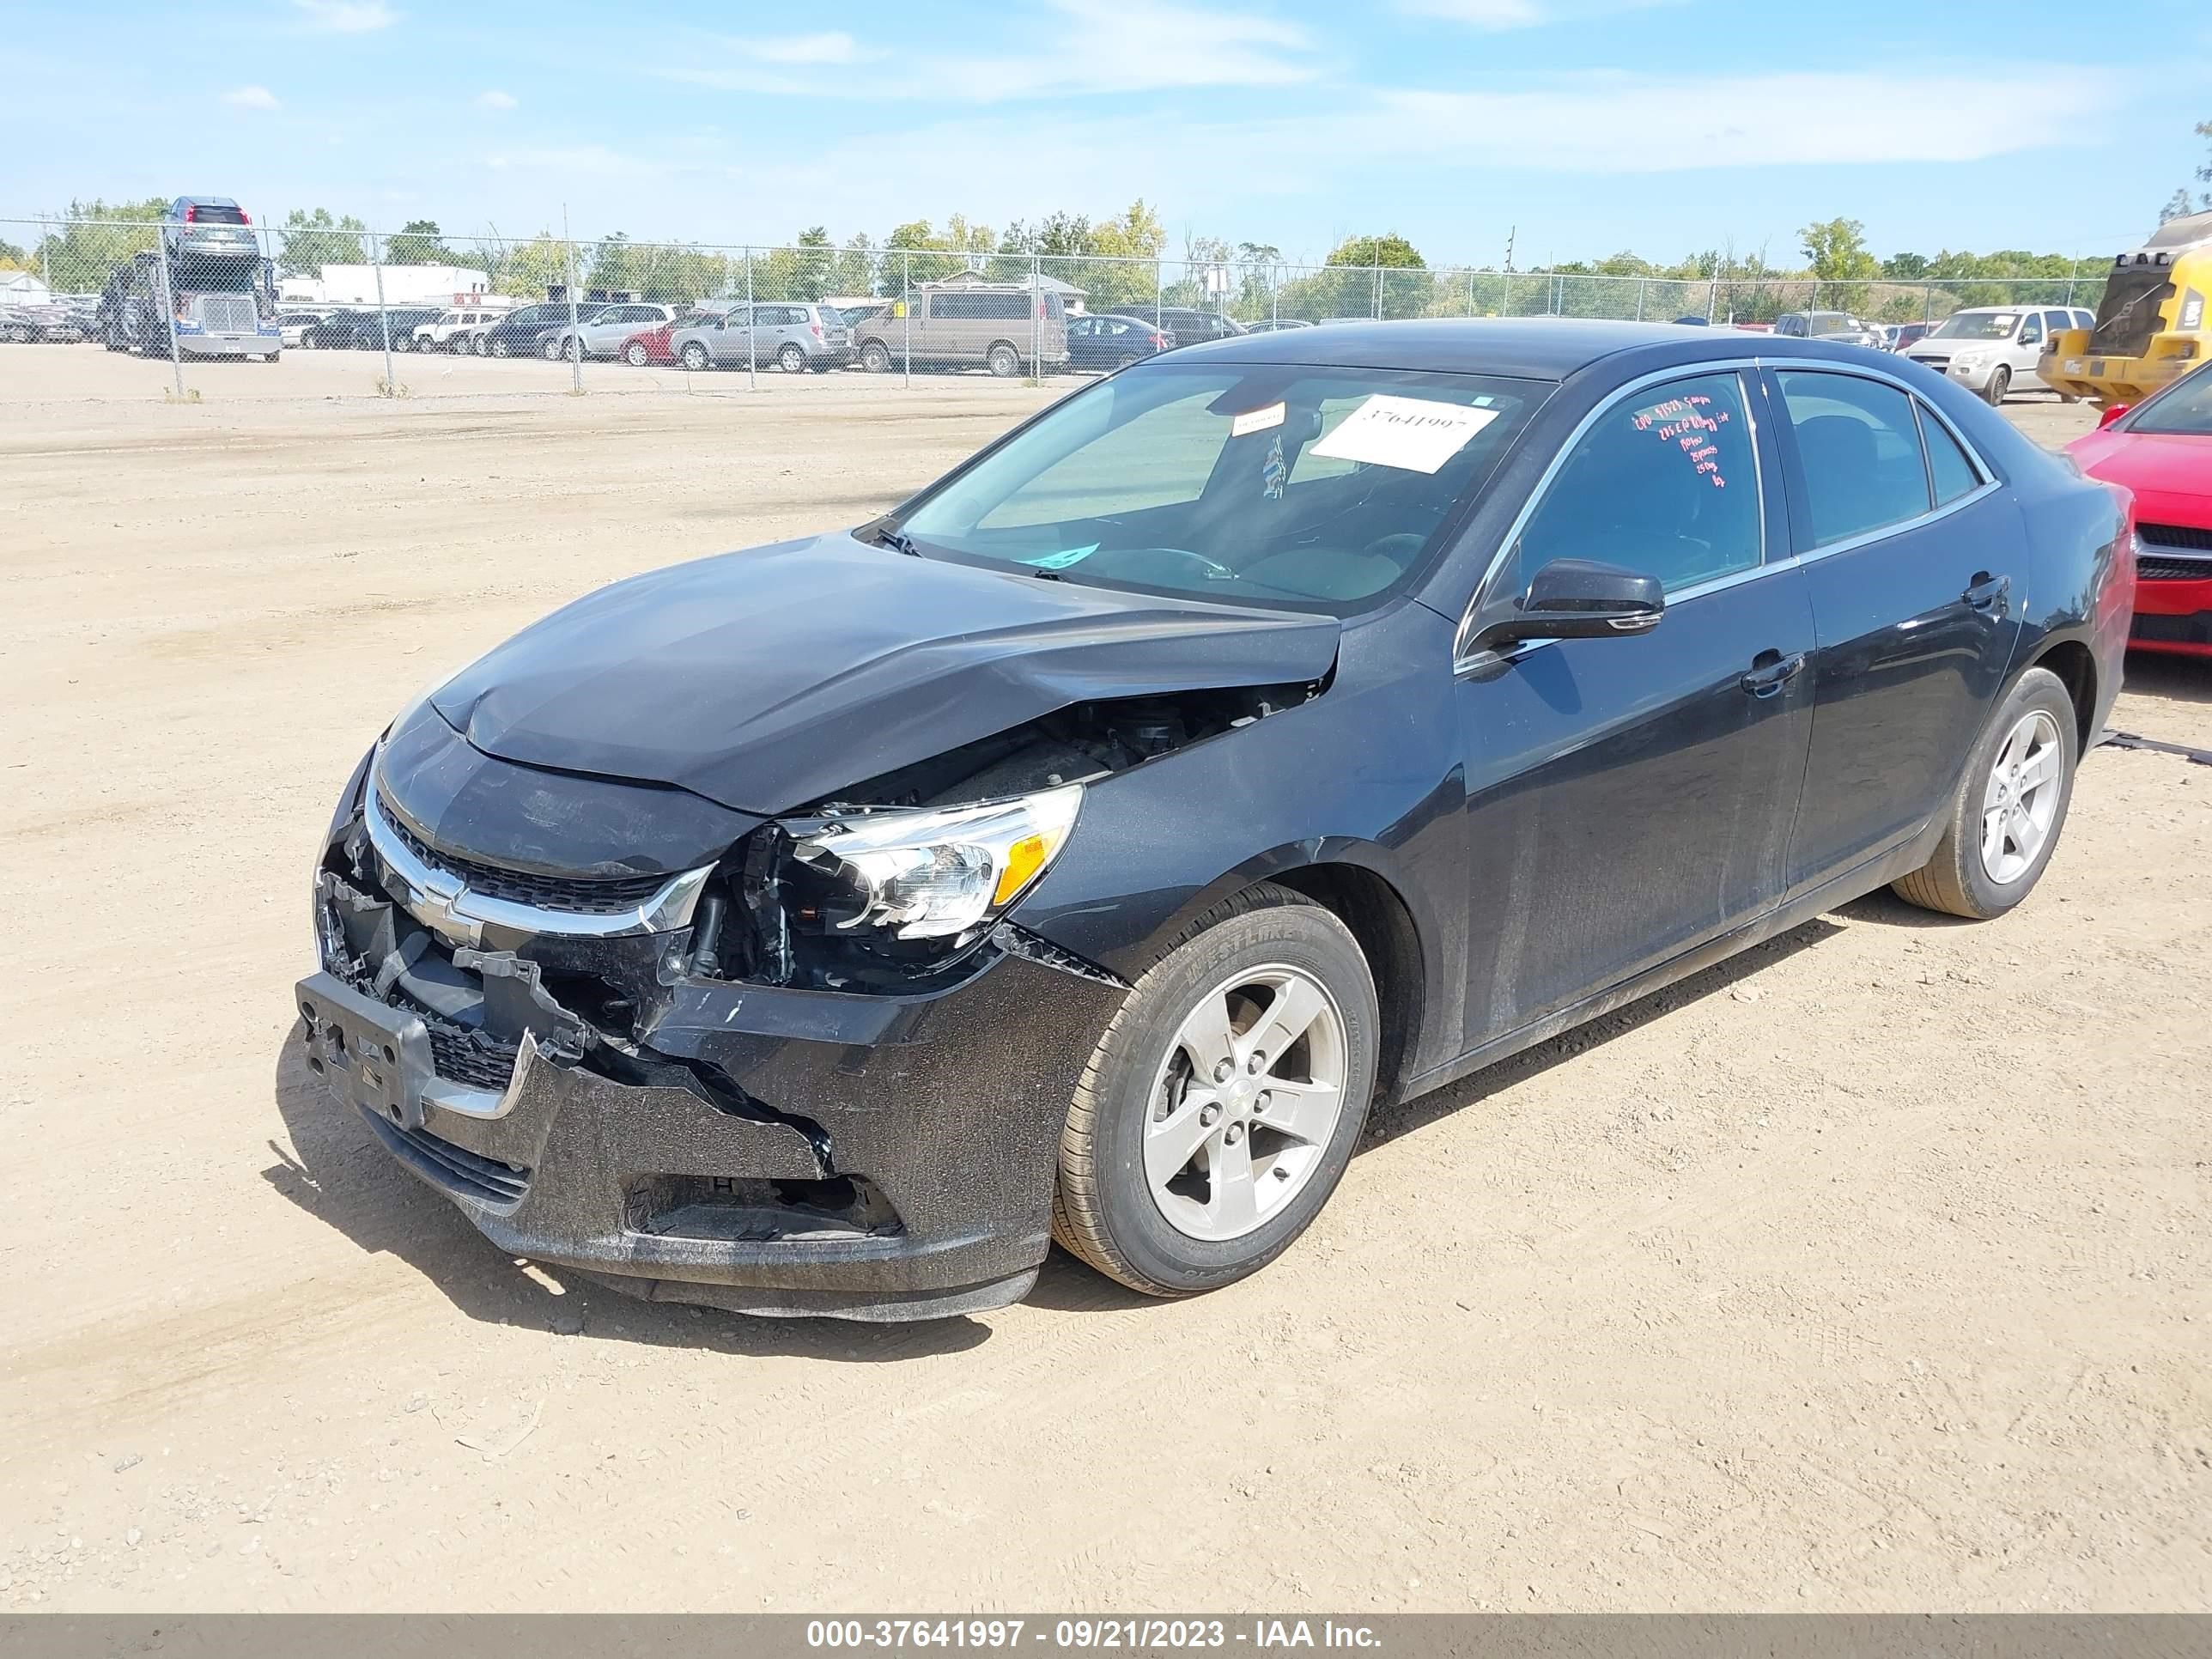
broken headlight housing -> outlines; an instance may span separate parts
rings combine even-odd
[[[944,809],[897,809],[830,815],[790,826],[793,857],[826,880],[821,919],[832,936],[887,933],[901,939],[958,939],[1004,912],[1041,876],[1066,843],[1080,808],[1083,786],[1068,785],[1032,794]]]

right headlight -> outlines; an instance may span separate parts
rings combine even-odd
[[[906,939],[958,938],[1005,912],[1034,884],[1065,845],[1080,808],[1084,786],[1070,784],[1034,794],[945,809],[892,809],[811,822],[793,830],[793,857],[829,879],[836,897],[823,906],[823,919],[832,933],[856,934],[873,928]]]

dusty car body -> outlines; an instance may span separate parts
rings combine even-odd
[[[870,525],[637,575],[550,615],[410,705],[355,770],[327,830],[312,903],[319,966],[296,989],[306,1058],[397,1158],[510,1253],[600,1275],[635,1294],[761,1313],[909,1318],[994,1307],[1026,1294],[1054,1237],[1139,1289],[1188,1294],[1252,1272],[1296,1239],[1345,1170],[1370,1104],[1423,1093],[1886,883],[1935,908],[1993,915],[2026,894],[2056,840],[2075,760],[2117,695],[2133,577],[2123,507],[1942,377],[1814,341],[1547,319],[1285,331],[1163,355],[1074,393]],[[1188,477],[1162,503],[1121,505],[1115,471],[1076,477],[1106,435],[1146,421],[1177,440],[1140,448]]]

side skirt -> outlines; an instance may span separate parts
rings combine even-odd
[[[1832,878],[1773,910],[1566,1007],[1488,1041],[1459,1057],[1402,1084],[1388,1099],[1392,1105],[1431,1092],[1678,981],[1923,867],[1942,834],[1940,817],[1903,842]]]

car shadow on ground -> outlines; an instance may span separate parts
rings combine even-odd
[[[1729,990],[1776,963],[1843,933],[1843,927],[1818,916],[1784,933],[1510,1057],[1498,1061],[1455,1083],[1373,1114],[1363,1139],[1361,1152],[1419,1130],[1541,1074],[1558,1065],[1698,1001]]]
[[[780,1355],[830,1361],[891,1362],[961,1351],[988,1340],[989,1327],[966,1316],[893,1325],[817,1319],[769,1319],[640,1300],[572,1273],[538,1267],[526,1271],[477,1232],[460,1212],[391,1158],[353,1107],[339,1103],[305,1066],[297,1024],[287,1031],[274,1066],[273,1098],[290,1144],[268,1143],[275,1159],[262,1176],[279,1194],[343,1234],[368,1253],[395,1255],[419,1273],[471,1319],[582,1336],[757,1358]]]
[[[737,1356],[785,1355],[835,1361],[889,1362],[961,1351],[988,1340],[989,1326],[968,1317],[888,1325],[820,1320],[775,1320],[636,1300],[574,1274],[538,1267],[527,1273],[481,1237],[458,1211],[392,1160],[355,1109],[340,1104],[305,1067],[296,1027],[288,1033],[275,1065],[274,1097],[292,1147],[269,1143],[276,1160],[263,1175],[277,1193],[343,1233],[366,1251],[399,1256],[473,1319],[655,1346],[707,1349]],[[1415,1132],[1686,1006],[1731,988],[1773,964],[1844,931],[1821,917],[1449,1086],[1376,1114],[1360,1150]],[[1166,1305],[1115,1284],[1055,1248],[1026,1304],[1054,1311],[1098,1313]],[[1840,915],[1867,921],[1914,926],[1949,922],[1883,894],[1860,900]],[[562,1285],[557,1297],[546,1289],[547,1279]]]
[[[2212,704],[2212,659],[2196,658],[2137,650],[2130,652],[2125,660],[2124,689],[2130,693],[2198,704]],[[2125,715],[2116,713],[2113,723],[2125,728]]]

